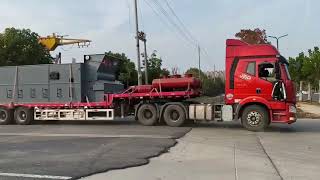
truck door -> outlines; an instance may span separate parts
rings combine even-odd
[[[255,85],[256,77],[256,64],[255,60],[249,60],[251,59],[246,60],[244,59],[239,61],[237,68],[235,72],[234,83],[234,98],[236,103],[240,101],[242,99],[246,98],[246,97],[255,95],[256,91]]]
[[[258,61],[257,64],[257,72],[258,78],[256,79],[256,83],[255,87],[256,95],[261,97],[269,101],[273,100],[272,93],[274,85],[277,82],[275,70],[275,62],[269,60],[267,61]]]

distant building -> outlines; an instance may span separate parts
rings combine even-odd
[[[207,71],[205,74],[210,78],[222,78],[220,79],[225,80],[225,71],[221,70],[220,71],[218,70],[216,71]]]

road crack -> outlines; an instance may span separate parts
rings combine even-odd
[[[280,180],[284,180],[284,179],[281,174],[280,171],[270,156],[267,152],[263,145],[262,140],[261,142],[261,137],[258,135],[256,135],[258,143],[266,156],[267,156],[268,159],[275,170],[277,174],[280,178]]]

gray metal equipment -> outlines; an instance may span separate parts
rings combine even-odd
[[[29,65],[19,66],[10,66],[0,67],[0,102],[1,104],[13,102],[18,103],[30,103],[53,102],[61,103],[62,102],[92,102],[103,101],[104,95],[106,93],[114,93],[123,90],[123,84],[116,80],[116,76],[118,67],[118,60],[109,58],[103,54],[96,55],[84,55],[84,63],[56,64]]]

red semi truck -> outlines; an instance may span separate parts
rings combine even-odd
[[[259,45],[250,45],[239,40],[230,39],[226,41],[226,61],[225,104],[211,104],[193,103],[192,98],[201,96],[201,84],[200,80],[190,75],[181,76],[177,75],[153,80],[152,85],[133,86],[129,88],[121,93],[106,93],[102,102],[89,102],[89,101],[62,103],[43,102],[21,103],[12,102],[10,103],[4,103],[0,105],[0,124],[8,124],[12,122],[16,124],[25,125],[30,124],[35,120],[114,120],[115,116],[123,118],[134,115],[137,121],[146,126],[151,126],[163,121],[170,126],[181,126],[187,121],[235,121],[240,120],[243,126],[247,129],[253,131],[260,131],[265,129],[271,123],[285,123],[290,124],[296,122],[295,90],[293,82],[290,78],[287,60],[281,56],[275,47],[269,44]]]

